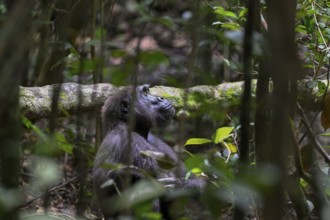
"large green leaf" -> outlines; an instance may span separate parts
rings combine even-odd
[[[224,8],[220,7],[216,7],[216,8],[214,12],[215,13],[222,16],[227,17],[233,18],[237,19],[237,16],[234,12],[230,11],[226,11]]]
[[[234,128],[232,127],[220,127],[222,128],[218,128],[215,133],[214,139],[214,143],[218,143],[222,141],[231,136],[231,134]]]
[[[152,65],[165,64],[169,64],[169,60],[167,56],[163,52],[159,51],[144,51],[139,55],[140,57],[141,63],[145,65]]]

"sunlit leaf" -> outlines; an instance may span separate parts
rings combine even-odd
[[[199,145],[211,143],[213,142],[212,140],[204,138],[191,138],[187,140],[184,146],[191,145]]]
[[[203,171],[201,168],[197,167],[194,168],[190,171],[197,176],[199,176]]]
[[[326,132],[328,133],[322,133],[318,135],[321,136],[330,137],[330,133]]]
[[[241,27],[238,23],[234,22],[226,22],[222,24],[222,27],[225,28],[232,30],[239,30]]]
[[[220,127],[222,128],[218,128],[215,133],[214,138],[214,143],[218,143],[222,141],[231,136],[231,134],[234,128],[232,127]]]
[[[214,13],[215,13],[222,16],[227,17],[229,17],[237,19],[237,15],[233,12],[230,11],[226,11],[224,8],[220,7],[216,7],[215,11],[214,9]]]
[[[239,18],[244,17],[246,16],[244,15],[246,15],[248,11],[247,8],[245,8],[239,12]]]
[[[228,142],[224,142],[224,144],[225,144],[227,149],[232,153],[237,153],[238,151],[237,146],[232,143]]]

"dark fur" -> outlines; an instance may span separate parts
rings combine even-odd
[[[148,150],[162,152],[166,154],[173,160],[180,164],[179,159],[173,149],[149,132],[152,126],[162,126],[172,119],[175,113],[173,106],[168,100],[155,96],[150,95],[148,86],[143,85],[136,88],[136,101],[134,105],[134,109],[136,124],[135,128],[131,135],[132,144],[130,148],[128,142],[129,129],[128,122],[129,110],[132,100],[132,88],[128,88],[109,98],[105,103],[102,109],[102,117],[105,134],[103,141],[95,158],[93,173],[93,179],[98,198],[100,202],[103,214],[107,217],[111,214],[107,213],[109,203],[105,202],[108,197],[116,193],[113,187],[109,187],[101,190],[100,186],[109,179],[114,179],[120,190],[124,188],[121,180],[125,174],[129,173],[133,181],[144,177],[139,171],[124,172],[119,170],[112,171],[101,166],[107,164],[115,165],[120,164],[133,165],[148,172],[156,178],[175,177],[174,171],[162,169],[154,159],[141,156],[140,151]],[[182,187],[201,188],[204,182],[196,179],[188,180],[184,180],[184,178],[178,178],[177,185]],[[179,173],[185,174],[185,168],[182,165],[178,167]]]

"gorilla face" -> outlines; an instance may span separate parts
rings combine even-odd
[[[128,87],[122,90],[115,95],[107,99],[102,109],[102,118],[104,125],[105,133],[115,127],[119,124],[127,124],[129,115],[129,110],[131,107],[135,108],[133,112],[136,120],[136,129],[139,130],[147,131],[153,126],[163,126],[173,118],[175,114],[175,110],[171,102],[163,98],[158,96],[154,96],[150,94],[148,85],[142,85],[137,87],[136,88],[136,96],[134,104],[132,104],[133,99],[132,95],[133,87]]]
[[[156,125],[157,126],[161,126],[165,124],[167,122],[174,117],[175,113],[175,110],[171,102],[166,99],[163,98],[158,96],[154,96],[150,94],[149,87],[148,85],[143,85],[136,88],[137,96],[137,100],[135,108],[135,112],[138,120],[139,119],[143,121],[137,121],[141,123],[151,122],[151,123]]]

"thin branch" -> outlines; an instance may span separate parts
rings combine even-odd
[[[25,204],[21,206],[21,208],[25,207],[29,205],[35,201],[52,192],[64,187],[69,184],[77,180],[81,177],[87,174],[92,170],[90,169],[87,170],[74,177],[63,183],[59,185],[54,187],[47,191],[32,199],[28,200]]]
[[[325,103],[325,99],[328,93],[329,89],[330,81],[329,83],[330,71],[330,58],[328,61],[328,65],[326,77],[326,88],[324,93],[320,102],[320,105],[319,110],[317,110],[309,124],[310,127],[312,127],[312,126],[320,112],[323,110]],[[299,140],[299,144],[301,144],[304,138],[306,137],[307,133],[306,131],[300,138]]]
[[[312,183],[314,182],[311,175],[305,172],[303,166],[303,165],[300,153],[299,145],[296,138],[292,127],[290,130],[290,134],[293,145],[293,152],[295,164],[297,170],[300,175],[305,181],[311,185],[315,185],[313,184]]]
[[[308,120],[302,109],[302,108],[298,102],[297,104],[298,108],[298,112],[301,117],[302,121],[307,131],[307,135],[309,138],[312,145],[320,154],[328,165],[330,166],[330,158],[326,151],[324,150],[322,146],[317,139],[315,133],[314,133],[309,125]]]

